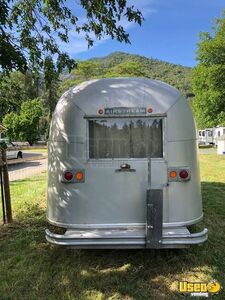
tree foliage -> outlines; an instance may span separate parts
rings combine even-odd
[[[18,71],[11,72],[6,75],[2,75],[0,78],[0,123],[5,115],[11,112],[19,113],[20,109],[23,102],[35,99],[38,97],[42,100],[43,106],[43,111],[44,117],[43,125],[48,118],[48,123],[49,123],[53,112],[59,97],[58,90],[59,78],[59,74],[55,66],[51,57],[45,58],[44,73],[40,73],[28,71],[24,74]],[[48,126],[45,126],[47,130]]]
[[[19,119],[19,115],[14,112],[10,112],[4,116],[3,123],[5,128],[7,128],[7,130],[6,134],[8,138],[14,141],[18,139],[19,135],[20,128],[19,123],[20,125]]]
[[[148,73],[145,66],[141,62],[137,61],[128,60],[120,63],[111,68],[106,72],[106,76],[109,77],[115,77],[119,76],[130,77],[147,77],[148,75]]]
[[[38,97],[40,85],[38,81],[38,77],[34,77],[36,76],[29,71],[24,74],[20,72],[12,72],[7,76],[1,76],[0,79],[0,122],[4,115],[11,112],[19,112],[22,102],[31,99]]]
[[[207,32],[201,34],[201,39],[198,46],[197,57],[199,64],[194,68],[192,76],[193,91],[195,95],[195,98],[192,104],[199,128],[213,127],[219,125],[225,125],[225,12],[221,19],[217,19],[213,28],[213,33],[211,34]]]
[[[41,101],[37,98],[32,100],[26,101],[22,103],[20,113],[18,114],[13,112],[6,114],[3,120],[4,127],[8,128],[7,129],[7,135],[10,139],[15,140],[28,141],[31,146],[39,137],[39,121],[42,115]]]
[[[101,69],[98,63],[94,61],[85,61],[78,63],[78,65],[76,69],[71,73],[78,77],[82,79],[83,80],[87,80],[90,78],[92,78],[100,75],[101,73]]]
[[[105,35],[122,42],[129,43],[129,35],[125,30],[121,24],[122,17],[125,21],[141,24],[143,19],[141,12],[133,6],[129,6],[126,0],[95,0],[89,1],[85,0],[81,0],[77,2],[73,1],[71,5],[65,0],[51,0],[47,1],[41,0],[22,0],[18,1],[10,0],[2,0],[0,7],[0,64],[3,70],[9,71],[16,69],[24,72],[29,65],[43,67],[45,64],[45,58],[54,55],[59,73],[67,66],[70,70],[74,65],[74,60],[70,58],[68,54],[61,51],[59,46],[60,42],[68,43],[71,33],[83,34],[87,42],[88,46],[92,46],[95,39],[102,39]],[[84,13],[83,17],[78,17],[75,12],[82,9]]]
[[[52,115],[59,97],[57,91],[58,93],[59,75],[60,75],[54,64],[53,59],[49,56],[45,58],[44,71],[44,89],[43,98],[45,106],[47,109],[47,114],[49,114],[50,119]]]
[[[185,96],[190,97],[192,93],[189,77],[192,68],[176,65],[150,58],[118,52],[116,52],[106,57],[78,62],[77,68],[73,69],[71,73],[64,74],[60,74],[55,66],[51,57],[46,57],[44,68],[44,73],[35,73],[27,72],[23,74],[19,72],[11,72],[9,76],[2,76],[0,83],[0,109],[1,115],[0,122],[5,114],[14,113],[19,116],[23,102],[30,101],[38,97],[41,99],[42,111],[42,115],[39,122],[39,134],[48,136],[48,129],[52,114],[59,98],[63,91],[83,81],[96,78],[121,77],[143,77],[161,80],[170,84],[178,88]],[[7,124],[7,128],[11,128],[8,132],[12,139],[21,138],[17,131],[20,127],[14,114],[8,117],[8,124],[13,120],[12,128]]]

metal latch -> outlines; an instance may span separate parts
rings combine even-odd
[[[114,171],[119,172],[136,172],[136,170],[131,168],[131,167],[128,163],[124,163],[120,165],[120,169],[117,169]]]

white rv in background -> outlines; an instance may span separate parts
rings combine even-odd
[[[225,127],[219,127],[218,125],[218,127],[202,129],[198,131],[198,144],[201,145],[213,145],[217,146],[218,137],[225,135]]]
[[[198,144],[201,145],[214,145],[214,132],[213,128],[206,128],[208,129],[199,130],[198,133]]]
[[[214,137],[214,143],[217,147],[218,142],[218,138],[223,135],[225,135],[225,127],[217,127],[215,128],[214,129],[213,135]]]

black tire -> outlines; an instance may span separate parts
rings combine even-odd
[[[23,157],[23,155],[21,151],[19,153],[18,151],[17,158],[18,159],[22,159]]]

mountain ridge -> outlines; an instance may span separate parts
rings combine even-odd
[[[192,68],[183,66],[152,58],[148,58],[144,56],[117,51],[102,57],[95,57],[82,61],[78,62],[78,67],[72,71],[70,76],[61,83],[61,91],[62,91],[85,80],[96,78],[121,77],[143,77],[162,81],[173,86],[182,92],[182,94],[189,99],[193,97],[191,86],[191,74]]]
[[[88,59],[86,59],[91,61],[94,60],[94,61],[108,59],[111,57],[120,55],[129,56],[133,56],[150,60],[163,63],[170,65],[181,67],[189,69],[192,69],[192,67],[186,66],[183,65],[170,62],[160,59],[152,57],[148,57],[143,55],[130,53],[129,52],[119,51],[114,51],[104,56],[98,57],[93,57]]]

